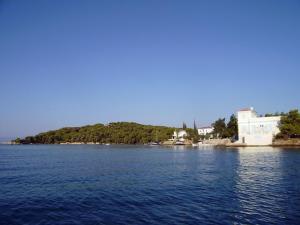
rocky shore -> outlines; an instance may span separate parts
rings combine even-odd
[[[288,139],[278,139],[274,140],[272,144],[268,146],[275,147],[300,147],[300,139],[296,138],[292,138]],[[260,145],[247,145],[239,143],[229,143],[224,146],[229,147],[256,147]]]
[[[299,146],[300,148],[300,138],[293,138],[289,139],[279,139],[274,141],[272,145],[273,146]]]

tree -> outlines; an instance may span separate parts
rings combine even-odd
[[[232,114],[228,123],[227,122],[226,132],[226,136],[229,137],[233,138],[238,139],[238,125],[236,116],[233,114]]]
[[[18,138],[13,141],[17,144],[20,144],[21,143],[21,139],[19,138]]]
[[[33,137],[26,137],[25,139],[21,139],[14,140],[23,144],[37,143],[46,144],[51,144],[69,142],[81,142],[88,143],[86,142],[115,143],[120,143],[133,144],[137,143],[141,144],[156,141],[163,141],[168,139],[172,134],[175,128],[169,127],[144,125],[136,123],[128,122],[119,122],[115,123],[111,123],[107,125],[99,124],[91,125],[80,127],[68,127],[57,130],[41,133]]]
[[[300,135],[300,114],[297,109],[296,110],[292,110],[284,116],[281,117],[281,120],[279,125],[280,133],[278,136],[279,137],[296,137]]]
[[[212,125],[214,129],[215,130],[213,132],[214,136],[221,138],[225,138],[227,137],[226,133],[226,129],[225,118],[219,118],[219,119],[215,121]]]
[[[200,138],[199,133],[198,135],[198,131],[195,120],[194,121],[194,126],[193,131],[191,136],[193,144],[194,143],[198,143]]]
[[[194,131],[197,132],[198,132],[195,120],[194,121]]]

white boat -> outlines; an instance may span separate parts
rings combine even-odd
[[[184,145],[184,142],[180,141],[176,141],[175,144],[176,145]]]
[[[152,146],[158,146],[161,145],[157,142],[151,142],[147,145]]]

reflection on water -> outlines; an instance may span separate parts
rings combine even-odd
[[[1,224],[298,224],[300,212],[300,151],[296,149],[265,148],[237,148],[227,149],[207,147],[203,148],[187,148],[183,146],[168,147],[128,146],[86,146],[33,145],[29,146],[0,146],[0,218]]]
[[[249,219],[245,220],[246,223],[273,222],[271,215],[276,215],[276,221],[296,221],[296,216],[290,216],[286,213],[289,207],[299,211],[299,207],[300,199],[298,194],[300,194],[300,189],[293,189],[293,193],[298,193],[294,196],[290,196],[286,191],[291,188],[293,184],[297,184],[295,178],[299,179],[299,173],[297,176],[293,176],[294,172],[290,167],[292,165],[291,160],[293,161],[291,154],[299,155],[299,152],[291,152],[288,150],[272,148],[273,147],[259,147],[255,148],[241,148],[237,150],[238,154],[238,165],[236,171],[237,181],[235,190],[239,204],[239,211],[238,215],[243,215],[244,220],[247,215],[251,216]],[[288,201],[291,198],[295,198],[293,203]],[[298,166],[297,170],[300,172]]]

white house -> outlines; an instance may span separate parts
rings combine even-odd
[[[174,131],[173,135],[171,140],[177,140],[182,142],[184,141],[186,136],[187,136],[187,132],[184,130],[180,130],[177,132],[178,131]]]
[[[208,127],[204,127],[198,128],[198,134],[200,135],[204,135],[204,136],[208,134],[211,134],[213,132],[214,128],[209,126]]]
[[[273,140],[274,136],[280,132],[278,127],[280,120],[281,116],[263,117],[259,117],[252,107],[248,109],[243,109],[237,112],[238,126],[238,134],[239,138],[238,143],[249,145],[271,145]]]

